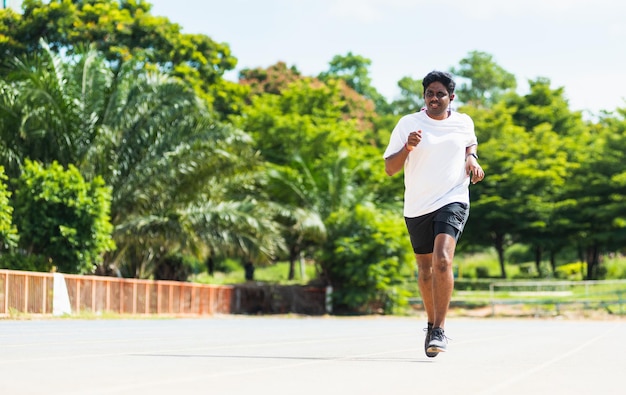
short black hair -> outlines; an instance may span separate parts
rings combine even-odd
[[[426,75],[422,81],[424,92],[430,84],[434,82],[439,82],[443,84],[446,88],[449,94],[453,94],[455,89],[456,84],[451,74],[447,72],[437,71],[432,71]]]

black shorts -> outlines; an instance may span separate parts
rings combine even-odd
[[[444,233],[454,237],[457,242],[464,228],[466,222],[469,216],[469,205],[462,203],[451,203],[431,213],[412,218],[405,217],[405,221],[413,249],[415,254],[428,254],[433,252],[434,246],[434,241],[437,234]]]

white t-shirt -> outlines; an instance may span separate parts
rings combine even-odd
[[[403,116],[398,122],[391,135],[390,140],[383,157],[388,158],[402,149],[407,140],[410,133],[422,129],[422,140],[408,156],[404,165],[405,194],[404,199],[404,216],[411,218],[431,213],[448,204],[456,202],[469,204],[469,188],[470,178],[465,172],[465,157],[466,147],[477,144],[473,121],[468,115],[452,111],[449,117],[443,120],[435,120],[429,117],[424,110],[416,113]]]

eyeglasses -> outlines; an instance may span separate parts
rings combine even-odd
[[[435,96],[439,99],[441,99],[449,95],[447,94],[449,93],[442,91],[436,93],[433,91],[428,90],[425,92],[425,96],[429,98],[435,97]]]

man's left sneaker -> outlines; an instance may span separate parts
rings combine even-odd
[[[443,329],[439,327],[432,329],[430,339],[428,346],[426,350],[427,353],[432,353],[445,352],[447,347],[447,338],[444,333]]]

